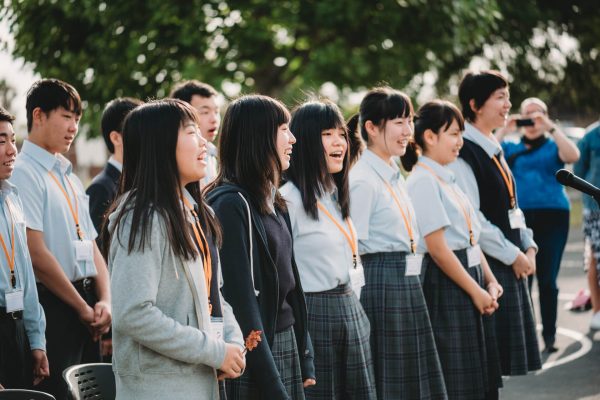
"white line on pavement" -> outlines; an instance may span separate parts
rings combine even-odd
[[[557,334],[568,337],[580,343],[581,347],[579,350],[563,358],[558,359],[553,361],[548,361],[542,365],[542,370],[536,371],[536,375],[539,375],[545,371],[549,369],[572,361],[585,355],[591,350],[592,346],[592,341],[586,336],[583,333],[576,331],[560,327],[557,327]],[[542,325],[538,323],[537,327],[538,331],[542,329]]]

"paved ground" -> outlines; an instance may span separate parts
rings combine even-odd
[[[590,332],[589,325],[591,311],[574,313],[563,308],[581,288],[587,288],[587,281],[582,268],[583,239],[579,226],[571,230],[558,281],[560,289],[559,300],[557,345],[559,351],[549,356],[543,352],[544,369],[523,377],[512,377],[505,380],[500,399],[553,400],[585,400],[600,399],[600,331]],[[534,283],[533,297],[539,322],[538,301]]]

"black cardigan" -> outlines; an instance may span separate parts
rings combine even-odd
[[[247,361],[247,369],[265,397],[269,399],[289,399],[276,367],[270,349],[274,338],[278,309],[278,280],[277,269],[269,253],[265,229],[258,210],[248,193],[239,186],[225,183],[209,192],[207,198],[221,224],[223,233],[223,242],[220,252],[221,267],[223,276],[222,294],[232,308],[245,338],[253,330],[263,330],[262,340],[254,351],[246,353]],[[288,295],[288,300],[293,309],[295,321],[294,327],[298,348],[303,380],[315,377],[312,345],[308,331],[306,303],[295,261],[292,255],[292,267],[297,287]],[[248,216],[246,204],[239,194],[243,195],[250,205],[253,235],[254,285],[259,294],[255,295],[250,272],[248,225]],[[288,229],[292,232],[288,213],[284,213]]]

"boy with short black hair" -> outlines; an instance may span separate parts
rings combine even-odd
[[[199,126],[201,134],[207,141],[207,147],[208,155],[206,159],[207,163],[207,171],[206,175],[201,181],[201,186],[205,186],[216,178],[218,166],[218,152],[217,148],[213,143],[217,136],[220,123],[220,111],[217,102],[218,92],[211,86],[205,83],[194,80],[190,80],[182,82],[174,87],[170,95],[170,97],[185,101],[195,108],[198,113],[199,119]]]
[[[108,331],[111,321],[109,278],[105,262],[94,240],[97,235],[90,217],[88,199],[81,182],[73,172],[71,163],[61,154],[68,151],[77,133],[82,110],[79,94],[71,85],[56,79],[44,79],[34,83],[28,92],[26,105],[29,135],[16,162],[11,182],[18,188],[24,207],[24,218],[27,229],[27,240],[33,266],[38,283],[39,298],[46,314],[47,324],[46,332],[48,357],[51,366],[50,377],[40,384],[40,390],[48,392],[61,399],[67,398],[67,389],[62,377],[62,371],[71,365],[100,361],[100,349],[97,341],[100,335]]]

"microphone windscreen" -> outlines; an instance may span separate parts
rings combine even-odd
[[[556,172],[555,177],[557,181],[563,185],[565,185],[569,186],[571,182],[573,175],[571,172],[565,169],[561,169]]]

